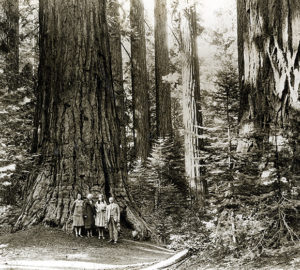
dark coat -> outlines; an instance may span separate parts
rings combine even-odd
[[[94,203],[86,199],[84,202],[83,217],[84,215],[84,223],[85,229],[91,229],[94,224],[94,216],[96,213],[94,205]]]

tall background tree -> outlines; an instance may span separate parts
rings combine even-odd
[[[182,46],[182,74],[183,96],[183,120],[185,128],[184,134],[185,154],[185,161],[186,173],[191,182],[191,188],[196,191],[196,198],[202,204],[204,203],[205,183],[201,175],[200,150],[203,146],[201,136],[203,133],[203,127],[200,90],[200,82],[199,63],[197,41],[198,32],[196,14],[196,7],[194,1],[185,0],[184,3],[184,8],[182,9],[181,24]]]
[[[125,105],[125,92],[123,84],[123,61],[122,54],[121,31],[121,27],[120,22],[121,20],[119,11],[120,5],[118,0],[109,0],[107,6],[108,27],[109,33],[109,40],[111,56],[112,76],[113,80],[113,84],[115,96],[117,113],[120,124],[120,130],[121,158],[121,169],[126,175],[127,171],[127,150],[126,127],[125,114],[126,110]]]
[[[132,86],[133,114],[133,122],[135,134],[134,137],[135,152],[136,158],[141,159],[145,162],[150,150],[150,137],[149,104],[149,93],[147,69],[146,58],[145,24],[144,13],[144,6],[142,0],[130,0],[130,14],[131,36],[131,64]]]
[[[167,25],[168,21],[167,16],[167,0],[156,0],[155,3],[154,13],[155,17],[155,59],[156,101],[156,114],[157,136],[165,138],[166,136],[170,136],[172,133],[171,103],[171,99],[170,86],[169,82],[165,81],[163,77],[168,75],[170,67],[169,60],[168,38]]]

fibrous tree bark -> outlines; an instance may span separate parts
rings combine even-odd
[[[191,181],[191,188],[196,191],[197,197],[202,205],[203,205],[206,188],[205,180],[201,176],[201,172],[200,151],[203,147],[201,136],[203,133],[203,126],[201,106],[200,85],[199,60],[197,49],[197,27],[196,12],[194,2],[189,0],[184,0],[185,7],[182,11],[181,20],[182,52],[182,70],[183,92],[183,119],[185,130],[184,140],[185,146],[185,164],[186,174]]]
[[[168,46],[167,23],[167,6],[166,8],[167,0],[155,0],[155,7],[154,11],[155,19],[155,74],[156,86],[156,116],[157,132],[157,136],[164,138],[172,135],[171,103],[170,84],[162,79],[164,76],[168,75],[169,71],[169,57]]]
[[[145,232],[147,226],[136,211],[127,189],[126,182],[120,163],[120,155],[119,124],[115,106],[111,67],[109,40],[106,18],[106,1],[91,0],[87,1],[40,0],[39,18],[40,22],[40,59],[38,85],[38,110],[39,115],[38,128],[39,132],[37,148],[40,159],[40,165],[36,173],[32,173],[28,183],[28,195],[15,228],[40,223],[44,223],[67,227],[70,216],[70,207],[78,193],[86,194],[91,193],[95,195],[102,193],[107,197],[114,196],[127,215],[127,219],[137,230]]]
[[[145,25],[144,18],[144,8],[142,0],[131,0],[130,12],[131,36],[131,65],[132,85],[133,107],[133,118],[135,133],[134,144],[135,142],[135,153],[136,157],[144,162],[147,158],[150,150],[150,132],[149,109],[148,77],[147,73],[146,56]]]
[[[239,120],[240,120],[242,116],[242,110],[245,106],[244,101],[248,99],[243,96],[247,96],[247,93],[244,93],[244,90],[242,86],[243,85],[244,71],[244,56],[243,58],[244,50],[244,45],[243,34],[242,34],[245,28],[246,22],[246,11],[244,7],[244,2],[242,1],[237,1],[237,30],[238,34],[237,36],[238,56],[238,62],[239,82],[239,88],[241,99],[240,97],[240,101]]]
[[[109,0],[107,6],[108,24],[109,38],[111,57],[112,76],[113,80],[113,86],[115,95],[116,107],[118,117],[120,124],[120,129],[121,157],[121,168],[122,172],[127,173],[127,141],[126,136],[125,107],[125,93],[123,85],[122,48],[121,38],[120,19],[120,15],[119,11],[120,5],[118,0]]]
[[[277,1],[273,0],[258,1],[238,0],[238,9],[239,65],[240,66],[241,100],[240,134],[241,138],[238,145],[238,151],[244,153],[254,148],[263,149],[265,141],[270,142],[279,136],[288,140],[294,157],[294,169],[299,172],[300,151],[299,146],[300,139],[299,135],[300,105],[299,93],[300,73],[300,37],[299,33],[300,15],[300,1],[292,0]]]
[[[4,56],[5,62],[4,70],[5,80],[9,91],[15,90],[18,86],[19,64],[19,0],[0,0],[0,7],[2,7],[1,25],[0,34],[0,50]]]

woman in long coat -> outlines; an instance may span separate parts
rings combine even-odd
[[[84,226],[87,232],[87,237],[92,237],[92,228],[94,224],[94,220],[95,210],[94,205],[92,199],[92,194],[88,194],[87,197],[87,198],[84,203]]]
[[[73,213],[73,226],[75,230],[76,237],[78,237],[78,236],[82,237],[81,233],[81,229],[84,224],[83,214],[83,210],[84,202],[81,198],[81,194],[79,194],[78,193],[77,198],[73,203],[71,208]]]
[[[95,205],[96,215],[95,221],[95,225],[98,229],[98,234],[99,234],[98,238],[101,239],[105,239],[104,236],[104,229],[106,226],[106,209],[107,205],[103,197],[103,195],[99,195],[99,198]]]

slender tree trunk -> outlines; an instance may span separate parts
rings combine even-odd
[[[240,53],[239,61],[241,68],[243,80],[241,84],[242,93],[241,97],[243,105],[240,122],[240,140],[238,146],[238,151],[243,152],[250,151],[254,146],[262,150],[264,141],[274,141],[274,137],[288,138],[291,151],[293,152],[294,161],[293,170],[300,173],[300,138],[299,134],[300,120],[299,75],[300,77],[300,38],[299,34],[300,14],[300,2],[296,0],[274,1],[269,0],[263,1],[238,0],[238,7],[239,39],[243,46],[243,55]],[[245,15],[246,19],[241,26],[241,20]]]
[[[107,9],[108,13],[109,20],[108,27],[110,39],[109,38],[110,44],[111,60],[112,72],[113,84],[115,95],[116,105],[116,109],[120,124],[120,132],[121,154],[121,169],[126,175],[127,171],[127,146],[126,133],[125,110],[125,93],[123,85],[123,78],[122,55],[121,36],[120,23],[119,4],[118,0],[109,0]]]
[[[245,2],[243,1],[236,1],[237,5],[237,30],[238,34],[237,36],[238,54],[238,63],[239,81],[240,101],[239,120],[241,119],[243,112],[243,111],[247,105],[247,101],[246,104],[247,98],[247,93],[243,91],[248,90],[242,87],[244,79],[244,44],[243,35],[244,31],[248,31],[244,28],[246,28],[246,22],[247,18],[246,14],[246,10],[244,6]]]
[[[169,57],[168,48],[167,25],[167,15],[166,0],[155,0],[155,7],[154,11],[155,17],[155,68],[156,90],[156,112],[157,132],[157,136],[165,138],[166,137],[172,135],[171,101],[170,84],[163,81],[163,76],[169,75]]]
[[[149,104],[148,81],[147,76],[146,53],[145,31],[144,22],[144,8],[142,0],[131,0],[130,15],[130,22],[132,30],[131,39],[131,59],[132,67],[131,65],[132,82],[133,104],[133,108],[135,136],[134,140],[135,142],[135,147],[136,157],[144,162],[147,158],[150,150],[150,132],[149,109]]]
[[[0,2],[0,6],[2,6],[3,12],[3,19],[2,24],[0,45],[1,49],[5,56],[5,65],[4,70],[5,80],[9,91],[16,90],[18,86],[19,70],[19,0],[3,0]]]
[[[191,185],[191,189],[196,190],[197,198],[203,205],[206,188],[206,183],[201,177],[200,151],[203,147],[200,135],[202,135],[202,116],[200,100],[200,85],[199,62],[197,51],[197,44],[196,40],[197,36],[196,16],[195,7],[189,0],[185,0],[184,3],[186,4],[187,8],[182,11],[181,22],[182,47],[183,55],[182,71],[183,91],[183,118],[185,129],[185,167],[188,178],[192,180]]]
[[[127,220],[139,231],[146,231],[147,224],[139,217],[130,198],[120,163],[120,140],[119,125],[115,106],[112,79],[109,40],[105,10],[105,1],[92,0],[86,1],[40,0],[40,34],[39,99],[40,104],[38,150],[41,156],[41,162],[39,170],[31,175],[27,199],[24,204],[22,213],[16,225],[17,228],[42,222],[47,224],[68,227],[68,221],[70,217],[70,207],[79,192],[85,196],[88,192],[97,195],[102,192],[106,197],[111,196],[115,197],[127,216]]]

